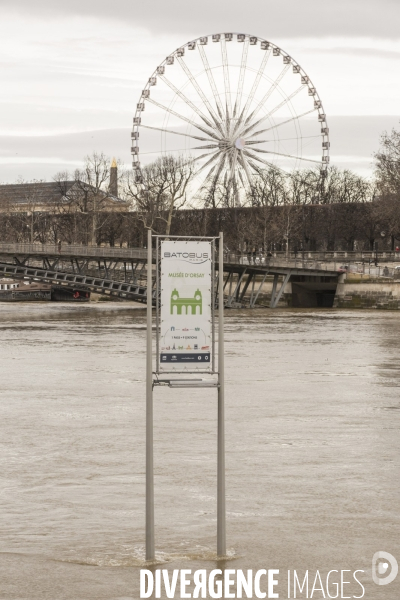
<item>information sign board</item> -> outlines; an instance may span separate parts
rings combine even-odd
[[[170,240],[160,242],[160,303],[161,307],[159,341],[159,372],[211,371],[213,343],[212,326],[212,244],[208,241],[191,241]]]

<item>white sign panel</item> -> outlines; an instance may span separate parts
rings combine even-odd
[[[211,354],[212,350],[212,247],[211,242],[183,241],[161,241],[161,312],[159,346],[159,372],[169,372],[202,371],[209,370],[212,360]]]

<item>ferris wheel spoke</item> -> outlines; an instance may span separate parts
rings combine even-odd
[[[251,174],[248,168],[247,160],[243,152],[240,152],[238,158],[239,162],[245,171],[246,177],[250,186],[252,186],[253,183]]]
[[[230,175],[228,185],[228,193],[230,189],[232,187],[233,187],[235,191],[235,178],[237,159],[238,151],[235,147],[231,152],[230,161],[229,159],[230,165]]]
[[[287,64],[282,70],[275,81],[271,86],[257,106],[253,111],[247,118],[245,122],[245,125],[258,114],[262,107],[278,86],[281,81],[289,69],[291,65]]]
[[[270,116],[289,102],[299,93],[305,88],[304,84],[300,86],[293,92],[283,100],[262,119],[269,117]]]
[[[251,134],[250,137],[254,137],[263,133],[265,133],[274,129],[276,129],[281,126],[299,119],[318,110],[316,107],[312,109],[305,112],[300,115],[297,115],[287,120],[277,124],[270,127]]]
[[[248,111],[252,103],[260,81],[266,66],[271,53],[271,47],[265,53],[262,60],[255,79],[245,105],[236,125],[235,132],[246,117]]]
[[[201,131],[210,137],[218,140],[220,139],[215,132],[211,132],[192,120],[163,105],[151,98],[147,98],[147,101],[153,104],[163,110],[187,122]]]
[[[215,128],[215,127],[195,104],[194,104],[171,82],[164,76],[160,76],[160,79],[166,83],[175,93],[178,96],[205,122],[207,126],[211,128]]]
[[[284,153],[280,153],[278,152],[265,150],[254,148],[253,150],[256,152],[260,153],[269,154],[286,157],[309,162],[320,164],[322,162],[317,160],[288,154]]]
[[[245,182],[243,177],[242,174],[241,170],[238,171],[240,181],[241,181],[243,187],[245,187]]]
[[[201,193],[207,186],[206,181],[209,176],[213,173],[216,167],[216,165],[215,165],[210,169],[209,173],[206,178],[200,186],[196,188],[196,190],[193,194],[192,196],[194,200],[201,199]]]
[[[215,124],[215,127],[219,130],[222,135],[223,133],[219,119],[207,98],[199,85],[192,74],[185,62],[181,57],[176,57],[183,70],[194,88],[206,107]]]
[[[239,77],[239,81],[237,94],[233,111],[233,117],[240,113],[241,102],[246,68],[249,45],[249,39],[247,36],[243,45],[243,49]]]
[[[223,153],[221,157],[220,158],[219,164],[217,166],[217,170],[213,178],[212,184],[212,188],[214,188],[217,183],[224,166],[226,159],[226,153]]]
[[[216,148],[220,148],[221,147],[217,144],[210,144],[201,146],[195,147],[193,147],[193,150],[204,149]]]
[[[241,134],[243,136],[250,132],[252,130],[275,113],[275,112],[281,108],[293,99],[298,93],[304,89],[304,85],[302,85],[294,91],[291,95],[287,97],[283,100],[274,108],[260,119],[250,126],[244,130]]]
[[[279,172],[283,177],[288,178],[290,177],[290,174],[288,173],[280,167],[266,161],[260,161],[264,164],[275,170]],[[248,161],[251,167],[261,176],[263,175],[263,170],[261,167],[254,163],[249,159],[248,160]]]
[[[215,160],[216,160],[220,153],[219,151],[215,153],[207,153],[193,159],[193,163],[194,162],[206,157],[211,156],[211,157],[205,164],[200,167],[197,173],[199,173],[205,169],[208,166]]]
[[[204,180],[197,190],[195,196],[199,194],[205,189],[207,189],[209,181],[212,180],[209,189],[211,194],[211,190],[214,190],[217,183],[225,162],[226,157],[226,153],[223,153],[219,159],[219,163],[213,166],[210,170],[206,176]]]
[[[240,182],[245,189],[246,185],[245,180],[250,185],[244,168],[243,157],[244,156],[240,157],[238,155],[238,166],[239,168],[237,170],[238,178]],[[244,172],[245,176],[246,177],[243,177],[242,172]]]
[[[273,140],[246,140],[246,146],[257,144],[273,142],[276,140],[271,139]],[[291,138],[293,139],[298,139],[296,138]],[[286,138],[289,139],[291,139],[290,138]],[[280,141],[282,141],[281,139]]]
[[[226,116],[227,136],[230,132],[230,122],[232,114],[231,99],[230,80],[229,78],[228,61],[226,43],[225,37],[223,35],[221,38],[221,48],[223,68],[226,105]]]
[[[248,163],[251,168],[259,175],[263,174],[262,173],[262,168],[254,163],[248,157]]]
[[[204,189],[206,186],[207,188],[207,183],[211,180],[216,169],[218,170],[218,163],[215,163],[208,172],[203,181],[199,189]]]
[[[235,154],[236,149],[231,148],[227,153],[228,164],[229,174],[229,181],[231,180],[232,176],[232,170],[233,158]]]
[[[275,165],[269,161],[262,159],[256,155],[255,155],[247,150],[243,150],[243,154],[247,157],[249,157],[253,159],[253,160],[257,160],[257,161],[270,167],[276,168],[275,167]]]
[[[222,120],[224,113],[223,108],[220,100],[219,95],[212,72],[210,68],[208,60],[202,45],[197,45],[198,50],[203,63],[204,68],[213,94],[219,116]]]
[[[166,133],[183,136],[187,137],[201,141],[212,141],[208,138],[205,138],[197,136],[195,136],[180,132],[178,132],[164,128],[157,127],[153,126],[149,126],[141,124],[139,127],[142,128],[160,131]]]
[[[265,143],[273,143],[277,140],[271,139],[267,140],[246,140],[246,146],[251,145]],[[279,142],[288,141],[298,140],[300,138],[298,137],[291,137],[289,138],[281,138],[280,137]],[[301,140],[320,138],[320,135],[314,135],[312,136],[301,136]]]
[[[235,172],[238,159],[238,150],[235,148],[233,155],[231,169],[231,181],[233,181],[235,177]]]

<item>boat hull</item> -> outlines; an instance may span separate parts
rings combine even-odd
[[[51,295],[51,300],[61,302],[76,302],[81,303],[90,301],[90,292],[68,288],[61,286],[52,286]]]
[[[51,301],[51,290],[21,290],[17,289],[13,290],[8,290],[0,291],[0,302],[21,302],[44,301]]]

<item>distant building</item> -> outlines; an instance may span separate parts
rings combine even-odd
[[[118,197],[118,178],[117,165],[114,159],[110,169],[110,179],[108,191],[98,190],[92,186],[79,180],[64,180],[49,182],[41,182],[14,184],[6,184],[0,185],[0,213],[27,213],[38,212],[43,213],[72,212],[76,211],[81,212],[124,212],[129,210],[129,203]]]

